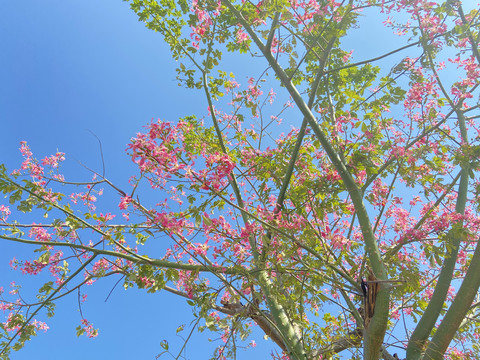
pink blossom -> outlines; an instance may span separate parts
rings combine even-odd
[[[344,63],[348,62],[348,61],[352,55],[354,50],[349,51],[351,52],[345,54],[342,59],[342,60]]]
[[[46,166],[48,165],[52,167],[53,168],[58,168],[60,162],[65,160],[65,154],[61,152],[57,152],[56,154],[49,157],[45,157],[42,161],[42,165]]]
[[[249,40],[249,39],[248,35],[244,32],[242,28],[239,28],[236,33],[236,37],[237,41],[236,42],[240,44],[241,44]]]
[[[83,329],[88,338],[95,338],[97,335],[98,337],[98,329],[94,329],[92,324],[87,320],[82,318],[81,323],[83,325]]]
[[[33,238],[37,241],[43,242],[50,241],[52,237],[45,228],[39,227],[32,227],[29,232],[29,237]]]
[[[45,332],[49,329],[49,325],[48,327],[46,323],[40,321],[34,320],[32,323],[33,326],[38,330],[43,330]]]
[[[5,222],[7,221],[8,217],[11,213],[11,212],[8,206],[2,205],[0,205],[0,221]]]

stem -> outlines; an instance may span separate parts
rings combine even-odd
[[[441,271],[438,282],[431,300],[420,322],[412,335],[407,350],[407,355],[412,354],[418,359],[429,334],[433,328],[444,303],[452,279],[460,244],[463,237],[462,229],[463,221],[450,230],[447,241],[451,239],[451,245],[447,247],[444,265]],[[429,359],[441,359],[461,323],[471,304],[480,284],[480,273],[477,267],[479,266],[480,250],[478,244],[465,278],[451,306],[429,345],[424,358]],[[456,212],[464,215],[467,197],[470,166],[463,164],[456,206]],[[468,143],[465,119],[462,112],[457,111],[458,120],[463,143]],[[474,295],[470,294],[474,288]],[[438,333],[441,327],[443,332]],[[459,307],[461,303],[464,308]]]
[[[469,310],[480,286],[480,247],[478,243],[465,277],[452,304],[446,314],[431,341],[425,353],[424,359],[436,359],[440,360],[444,358],[444,354],[462,322],[465,316]]]
[[[39,246],[53,246],[68,247],[74,249],[79,249],[93,253],[94,256],[105,255],[124,259],[132,262],[136,264],[146,264],[159,267],[160,268],[170,268],[180,270],[195,271],[217,273],[244,275],[249,271],[246,270],[242,271],[239,267],[226,268],[222,267],[207,265],[184,264],[162,260],[154,259],[143,260],[142,258],[129,256],[130,255],[110,250],[104,250],[76,244],[50,241],[46,242],[41,242],[34,240],[30,240],[0,235],[0,239]],[[254,272],[256,270],[250,270],[250,272]]]
[[[478,62],[480,63],[480,53],[477,46],[477,43],[473,37],[472,33],[468,28],[467,30],[469,39],[472,47],[472,51]],[[461,3],[459,3],[458,8],[458,12],[463,24],[467,24],[467,20],[464,14],[463,9],[461,5]]]
[[[407,359],[419,359],[438,318],[445,302],[452,279],[457,259],[460,243],[463,237],[460,231],[463,226],[463,220],[453,226],[448,233],[446,238],[447,244],[444,257],[444,262],[434,292],[426,309],[410,338],[407,348]],[[455,209],[456,213],[464,215],[467,198],[470,166],[466,165],[461,165],[461,173],[457,201]],[[425,50],[432,69],[442,90],[447,97],[452,107],[456,111],[461,135],[462,143],[468,144],[468,137],[464,115],[459,109],[461,101],[455,104],[451,101],[442,85],[434,67],[433,60],[429,52]],[[453,334],[457,331],[458,325],[457,328],[450,328],[449,331]],[[443,358],[443,352],[439,355]],[[433,345],[429,345],[429,350]]]

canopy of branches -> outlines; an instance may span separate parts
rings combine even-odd
[[[55,301],[104,277],[118,276],[126,289],[136,287],[151,293],[165,290],[186,299],[193,307],[197,327],[219,333],[222,340],[212,350],[213,359],[236,358],[237,347],[249,344],[252,325],[271,339],[276,359],[444,359],[476,358],[479,351],[480,273],[478,174],[480,150],[479,97],[480,54],[478,50],[480,21],[479,9],[467,9],[460,1],[450,0],[440,3],[421,0],[397,1],[357,0],[265,1],[197,0],[129,0],[130,6],[142,22],[168,44],[177,66],[177,82],[205,100],[203,114],[185,114],[183,118],[153,121],[128,144],[127,153],[139,170],[130,177],[131,188],[119,188],[114,180],[92,172],[93,180],[66,178],[61,171],[62,152],[37,160],[26,142],[20,145],[24,160],[17,170],[0,167],[0,189],[7,200],[0,207],[0,240],[31,244],[32,254],[17,257],[11,266],[32,275],[50,271],[52,280],[41,286],[36,301],[20,298],[16,288],[0,298],[5,317],[0,329],[2,360],[42,329],[41,314],[53,315]],[[365,21],[384,25],[381,30],[395,35],[397,40],[368,58],[356,59],[353,51],[365,44],[348,42]],[[109,214],[96,213],[95,202],[104,190],[117,196]],[[77,332],[94,338],[97,330],[84,318]],[[34,224],[22,220],[23,212],[39,215]]]

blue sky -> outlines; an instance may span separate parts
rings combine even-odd
[[[19,142],[25,140],[39,158],[60,151],[65,152],[67,160],[63,168],[71,180],[89,180],[91,175],[77,162],[82,162],[97,171],[102,172],[102,163],[96,135],[102,142],[107,177],[121,186],[127,187],[127,179],[136,169],[124,152],[131,137],[153,118],[174,120],[185,115],[203,113],[205,106],[203,94],[185,90],[175,85],[175,64],[158,34],[148,30],[139,22],[127,3],[118,0],[48,1],[4,1],[0,3],[0,121],[2,128],[0,147],[0,161],[10,170],[18,168],[21,161]],[[51,329],[45,334],[41,333],[20,352],[12,354],[12,359],[20,360],[34,357],[38,360],[73,359],[153,359],[161,352],[160,341],[166,339],[178,348],[183,343],[175,335],[175,329],[182,324],[189,324],[192,319],[189,306],[182,300],[164,292],[152,295],[139,291],[125,291],[119,285],[106,303],[105,299],[116,282],[112,278],[96,283],[89,292],[89,300],[83,307],[84,315],[101,331],[98,339],[77,338],[74,331],[80,320],[76,296],[71,296],[59,302],[55,318],[47,320]],[[21,276],[9,269],[8,262],[16,254],[28,252],[32,248],[2,243],[0,258],[0,285],[5,287],[13,278],[35,289],[42,285],[38,279]],[[383,54],[380,40],[387,42],[387,36],[378,36],[363,42],[361,37],[351,41],[363,47],[354,51],[355,61]],[[215,334],[197,334],[187,349],[187,359],[207,359],[214,347],[206,341]],[[239,353],[239,360],[253,357],[265,358],[275,346],[257,335],[258,350]],[[393,49],[388,45],[384,50]]]

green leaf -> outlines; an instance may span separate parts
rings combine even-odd
[[[77,337],[82,336],[85,332],[85,331],[81,326],[77,326],[76,329],[76,333]]]
[[[168,341],[167,340],[163,340],[160,342],[160,346],[165,350],[168,351],[169,347]],[[178,334],[178,331],[177,332]]]
[[[185,325],[183,324],[179,326],[176,330],[176,334],[178,334],[178,333],[183,331],[185,327]]]
[[[20,200],[21,200],[22,194],[22,190],[18,190],[12,194],[9,198],[9,203],[13,205],[16,202]]]

